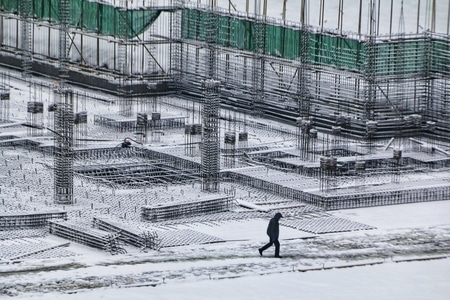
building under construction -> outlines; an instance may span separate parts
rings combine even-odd
[[[396,137],[421,136],[448,141],[450,136],[449,125],[449,35],[428,30],[414,33],[397,33],[386,36],[377,34],[376,1],[372,1],[369,34],[343,32],[339,28],[333,31],[305,24],[306,15],[300,24],[267,17],[262,13],[257,14],[180,1],[161,2],[143,1],[141,7],[128,7],[128,1],[115,1],[111,4],[82,0],[58,1],[24,0],[17,1],[1,0],[0,5],[0,43],[1,49],[0,62],[5,66],[18,68],[28,73],[59,77],[61,58],[72,83],[110,91],[123,96],[122,113],[131,113],[131,98],[159,93],[174,93],[181,97],[199,99],[203,79],[220,79],[222,106],[243,110],[250,114],[294,124],[298,117],[310,121],[312,127],[320,131],[331,132],[333,126],[339,126],[342,134],[359,139],[375,139]],[[61,44],[61,24],[66,24],[66,42]],[[307,14],[306,3],[301,12]],[[434,1],[433,10],[440,9]]]
[[[309,1],[300,1],[300,22],[293,22],[266,16],[267,3],[255,3],[255,10],[237,11],[232,4],[226,9],[216,5],[181,1],[125,1],[51,0],[0,0],[0,63],[2,67],[20,72],[25,82],[43,76],[54,80],[55,101],[45,110],[40,99],[30,99],[27,122],[30,140],[45,127],[41,114],[46,114],[55,137],[53,147],[49,149],[9,137],[1,145],[21,145],[53,154],[55,158],[55,204],[73,204],[73,173],[114,186],[141,186],[160,180],[164,183],[201,180],[203,193],[221,192],[220,183],[235,183],[325,209],[335,209],[449,199],[450,131],[450,32],[438,33],[431,28],[411,33],[400,32],[381,35],[378,31],[379,0],[366,1],[368,32],[328,29],[308,23]],[[138,143],[159,142],[167,129],[182,129],[184,133],[184,151],[137,148],[116,156],[116,149],[91,149],[80,142],[88,127],[93,125],[117,132],[137,134]],[[82,101],[74,89],[88,89],[108,95],[115,112],[95,114],[96,124],[89,124],[88,119],[92,112],[83,110],[97,99],[87,96]],[[286,140],[295,139],[295,149],[276,149],[250,142],[250,130],[256,137],[263,132]],[[6,79],[0,85],[0,116],[3,123],[12,123]],[[120,172],[108,166],[114,158],[136,159],[123,164]],[[430,24],[435,24],[436,1],[430,1]],[[162,104],[172,107],[175,114],[169,116],[161,111]],[[401,186],[405,182],[421,181],[421,185]],[[419,173],[428,175],[426,179],[415,177]],[[96,159],[104,160],[95,164],[88,161]],[[229,207],[219,201],[218,208]]]

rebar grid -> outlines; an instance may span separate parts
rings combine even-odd
[[[376,36],[357,38],[329,32],[319,32],[313,28],[308,29],[308,38],[304,39],[306,29],[279,25],[265,19],[265,32],[268,40],[272,35],[267,33],[283,30],[282,34],[272,36],[286,43],[289,35],[299,32],[302,43],[291,43],[301,47],[300,55],[307,58],[304,69],[298,65],[298,57],[282,51],[278,55],[274,52],[283,48],[270,48],[268,42],[264,52],[265,67],[259,76],[264,80],[264,103],[260,106],[265,109],[268,116],[290,122],[295,120],[306,108],[299,107],[298,95],[293,90],[306,90],[300,97],[306,97],[303,102],[308,103],[308,114],[316,129],[331,135],[338,125],[341,131],[339,143],[351,138],[357,140],[366,139],[370,147],[376,139],[412,136],[426,137],[431,146],[439,139],[446,139],[450,134],[448,109],[450,100],[448,70],[448,37],[430,33],[408,35]],[[237,45],[220,33],[214,35],[219,38],[216,48],[218,59],[216,73],[225,75],[220,77],[223,85],[221,92],[225,104],[247,110],[254,99],[254,76],[248,80],[255,66],[254,51],[243,43]],[[180,38],[170,40],[174,47],[178,47],[185,58],[183,68],[183,93],[199,96],[201,89],[200,84],[208,75],[212,63],[207,61],[211,58],[202,39],[188,35],[182,36],[180,31],[185,32],[191,30],[180,26],[172,30],[180,32]],[[322,146],[315,147],[308,134],[300,137],[307,159],[317,160],[314,155],[333,154],[341,149],[328,147],[328,141],[322,140]],[[207,9],[208,18],[203,18],[199,12],[193,25],[200,33],[204,24],[196,21],[216,18],[225,29],[232,33],[240,23],[231,22],[227,15],[224,23],[220,11]],[[251,27],[254,21],[250,16],[240,16],[237,20]],[[101,50],[108,38],[95,34],[91,41],[99,40]],[[396,167],[386,164],[392,174],[399,174],[401,166]],[[303,75],[309,78],[311,86],[302,88],[304,81]],[[374,149],[369,147],[367,153],[371,153]],[[394,181],[401,180],[396,175]],[[181,18],[179,10],[176,15]]]
[[[348,35],[344,36],[336,36],[309,26],[292,29],[288,26],[284,27],[269,18],[264,21],[266,38],[264,42],[266,46],[263,55],[266,66],[249,83],[247,74],[258,67],[258,61],[252,58],[258,51],[256,42],[251,44],[238,40],[234,36],[240,29],[241,23],[252,26],[252,35],[247,36],[254,38],[258,30],[257,17],[228,17],[226,13],[215,9],[220,25],[216,43],[226,46],[218,50],[220,58],[217,71],[221,76],[223,88],[222,96],[224,104],[253,112],[252,104],[256,98],[255,88],[262,78],[264,101],[263,106],[265,117],[292,122],[300,115],[305,114],[315,122],[318,130],[323,131],[331,130],[330,124],[337,118],[344,118],[348,120],[342,128],[344,134],[359,139],[375,139],[386,138],[397,131],[395,121],[412,114],[424,114],[414,102],[419,103],[428,98],[433,97],[423,77],[422,62],[435,60],[434,70],[443,70],[440,57],[446,57],[439,46],[428,56],[423,53],[425,48],[419,45],[426,43],[430,45],[440,43],[442,36],[432,33],[432,41],[420,34],[401,35],[391,36],[389,40],[382,36],[377,36],[373,17],[371,20],[372,34],[366,37]],[[195,81],[200,80],[205,72],[201,67],[206,64],[198,54],[203,51],[201,45],[205,38],[192,31],[196,28],[204,26],[201,15],[212,13],[198,5],[195,12],[191,10],[185,14],[185,47],[184,88],[189,95],[195,94]],[[296,49],[282,48],[293,35],[300,46]],[[420,127],[405,127],[406,136],[422,134]],[[365,126],[367,121],[378,122],[379,128],[373,131]],[[287,50],[294,51],[299,63],[292,65],[291,53]],[[281,49],[285,49],[285,53],[275,53]],[[235,76],[229,76],[230,69],[234,72]],[[449,100],[441,100],[436,101],[442,103]],[[303,102],[304,108],[298,104]],[[275,35],[279,29],[281,33]],[[444,117],[441,124],[445,123]]]
[[[325,186],[322,188],[317,188],[317,182],[307,177],[294,179],[278,171],[271,170],[271,178],[276,178],[276,180],[269,179],[269,177],[256,168],[252,169],[231,171],[227,171],[222,174],[223,180],[227,180],[256,188],[260,190],[319,207],[328,210],[347,209],[352,208],[400,204],[444,200],[450,198],[450,187],[445,180],[432,179],[422,180],[420,185],[411,186],[407,191],[400,187],[395,183],[389,184],[392,174],[387,174],[383,180],[386,184],[380,187],[366,179],[364,183],[364,189],[358,189],[358,186],[339,188],[337,183],[342,184],[342,182],[332,174],[333,170],[329,170],[323,175],[327,176],[320,182]]]
[[[431,32],[382,36],[377,33],[375,18],[370,19],[371,34],[364,36],[360,34],[343,33],[341,28],[335,31],[309,26],[303,11],[301,25],[273,19],[235,12],[229,12],[221,8],[189,3],[174,2],[172,7],[158,7],[156,3],[144,8],[141,12],[125,7],[111,7],[105,4],[98,5],[114,12],[115,20],[122,20],[125,26],[118,26],[113,39],[100,33],[96,35],[75,26],[74,30],[78,38],[72,37],[70,48],[61,33],[60,40],[61,52],[67,53],[66,63],[108,72],[123,86],[138,83],[142,78],[157,77],[163,73],[167,75],[175,74],[170,86],[177,87],[176,93],[198,96],[202,80],[211,78],[211,70],[222,79],[224,104],[246,109],[250,113],[261,110],[265,117],[292,123],[296,117],[307,115],[318,120],[317,129],[321,131],[329,130],[335,116],[327,112],[339,110],[341,115],[352,119],[351,126],[342,129],[359,139],[366,139],[372,135],[374,139],[384,138],[398,125],[392,120],[414,114],[423,115],[422,125],[427,121],[436,122],[436,131],[430,134],[435,138],[444,139],[449,134],[448,115],[441,115],[442,107],[448,106],[448,59],[447,50],[449,41],[447,36]],[[45,50],[40,49],[42,45],[33,45],[33,59],[44,62],[46,58],[59,58],[53,49],[51,38],[55,30],[54,26],[37,18],[31,21],[31,35],[43,35]],[[26,43],[17,42],[20,37],[5,37],[17,24],[26,26],[27,21],[10,15],[6,19],[2,17],[3,54],[26,51]],[[127,18],[135,19],[139,14],[153,21],[159,21],[144,34],[137,32],[131,21],[125,22]],[[375,133],[367,133],[365,121],[377,121],[379,126]],[[406,129],[407,134],[421,135],[423,126]],[[376,1],[371,1],[371,15],[376,14]],[[168,68],[163,65],[162,53],[167,54]],[[86,53],[94,45],[95,55],[90,56]],[[127,68],[123,68],[124,52],[126,52]],[[251,106],[262,99],[259,109]],[[131,76],[132,80],[128,82],[122,80],[124,76]],[[130,102],[132,98],[124,97],[124,104]],[[64,23],[64,14],[56,21]],[[262,53],[258,54],[260,42],[263,46]],[[129,62],[134,59],[142,60],[135,64]],[[128,113],[128,104],[122,110]],[[33,0],[23,0],[23,5]],[[374,72],[376,77],[366,76]],[[308,89],[308,77],[312,83]],[[107,57],[115,57],[108,62]],[[134,56],[135,52],[144,54]]]

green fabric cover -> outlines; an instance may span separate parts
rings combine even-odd
[[[105,35],[119,36],[132,38],[143,32],[159,17],[161,10],[155,10],[151,9],[145,10],[126,10],[107,4],[84,0],[69,0],[69,24],[75,27]],[[59,6],[60,0],[31,0],[33,9],[32,17],[52,22],[59,22]],[[20,14],[20,0],[0,0],[0,9],[15,14]],[[127,24],[121,32],[118,29],[120,24]]]

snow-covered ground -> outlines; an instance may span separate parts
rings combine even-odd
[[[154,299],[164,300],[177,299],[192,299],[198,300],[221,299],[247,300],[252,299],[264,300],[275,299],[313,299],[336,300],[355,300],[359,299],[376,300],[398,299],[421,300],[444,300],[450,297],[450,287],[448,283],[450,278],[450,259],[421,262],[393,263],[378,265],[322,271],[300,272],[295,271],[277,272],[273,274],[262,276],[245,276],[241,278],[193,281],[187,281],[163,284],[153,287],[103,288],[95,290],[62,295],[53,293],[13,298],[18,299],[52,300],[65,299],[71,300],[80,299],[105,299],[114,300],[131,299],[135,300]]]
[[[327,234],[310,237],[292,237],[286,227],[281,228],[282,259],[271,258],[271,248],[265,252],[264,257],[260,257],[256,249],[266,242],[264,235],[265,225],[261,223],[261,228],[248,228],[249,232],[257,233],[254,238],[217,243],[166,248],[156,251],[142,252],[136,251],[116,256],[72,242],[68,249],[77,255],[64,258],[20,260],[0,265],[0,285],[3,295],[15,296],[19,299],[81,299],[85,297],[92,299],[141,299],[155,297],[161,299],[362,299],[447,299],[450,294],[450,260],[448,256],[450,248],[450,201],[435,202],[335,211],[334,215],[368,223],[377,228],[372,230]],[[209,234],[219,235],[223,232],[238,239],[249,235],[245,226],[232,230],[226,227],[211,227]],[[56,244],[65,241],[57,237],[46,237]]]

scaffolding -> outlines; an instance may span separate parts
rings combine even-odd
[[[209,13],[217,14],[218,23],[216,44],[220,46],[217,72],[221,79],[223,104],[256,114],[260,107],[265,118],[274,118],[293,124],[297,117],[308,118],[313,122],[316,130],[328,132],[336,119],[345,120],[345,126],[341,126],[343,135],[356,139],[366,139],[368,143],[381,139],[389,138],[397,132],[397,127],[404,117],[415,114],[425,117],[419,127],[406,126],[402,134],[408,136],[421,134],[425,118],[441,124],[436,127],[448,132],[447,117],[439,115],[440,107],[448,104],[447,96],[441,92],[447,89],[449,77],[447,49],[450,40],[448,36],[432,32],[383,36],[377,34],[375,16],[377,12],[376,2],[371,0],[371,34],[364,35],[325,30],[304,24],[300,26],[287,22],[265,18],[261,27],[260,16],[233,14],[217,9],[213,12],[200,6],[183,8],[183,23],[184,57],[182,82],[188,96],[192,96],[194,84],[206,76],[206,64],[198,54],[203,51],[199,43],[206,45],[206,37],[197,29],[207,26],[206,20]],[[230,66],[235,66],[233,76],[228,75]],[[448,134],[439,135],[436,131],[436,138],[445,139]],[[441,98],[435,97],[438,90]],[[262,99],[262,104],[255,106]]]
[[[308,23],[307,1],[301,1],[301,24],[270,18],[256,9],[254,14],[223,9],[212,4],[203,5],[198,3],[173,1],[170,5],[163,5],[158,1],[150,1],[142,7],[129,7],[125,0],[114,6],[106,3],[83,0],[71,1],[66,24],[64,14],[54,14],[60,7],[58,1],[26,0],[18,1],[0,0],[2,63],[16,53],[21,53],[24,66],[32,59],[31,70],[35,71],[34,62],[46,64],[53,58],[59,59],[54,47],[55,24],[62,23],[71,30],[70,43],[65,44],[67,56],[66,63],[75,67],[81,76],[73,76],[73,80],[105,89],[118,94],[122,100],[121,113],[128,115],[132,112],[133,95],[169,91],[191,100],[200,101],[202,80],[220,77],[222,105],[231,106],[250,114],[258,115],[294,124],[297,117],[309,118],[319,132],[330,131],[335,118],[346,118],[352,121],[342,128],[343,135],[371,143],[375,140],[391,138],[400,124],[404,136],[422,136],[427,122],[435,122],[435,131],[426,133],[427,138],[447,141],[450,135],[448,107],[450,90],[448,49],[450,42],[449,35],[431,30],[406,34],[401,29],[399,34],[379,35],[379,1],[369,1],[369,34],[342,31],[343,10],[339,10],[339,24],[336,30],[325,29],[323,21],[318,28]],[[402,119],[414,113],[423,117],[419,126],[410,126]],[[22,31],[31,35],[31,39],[25,34],[15,37],[10,34],[23,25]],[[98,75],[109,77],[117,86],[108,86]],[[28,52],[26,41],[35,41]],[[33,18],[26,17],[31,4]],[[378,122],[374,132],[372,124],[366,122]]]
[[[177,10],[178,5],[157,4],[161,1],[143,1],[143,7],[129,7],[128,1],[121,1],[117,4],[84,0],[57,1],[29,0],[0,0],[0,46],[2,50],[0,57],[0,63],[14,66],[19,69],[26,65],[34,73],[54,76],[58,72],[58,65],[53,62],[59,59],[59,40],[63,41],[59,35],[59,24],[71,29],[67,37],[70,42],[66,44],[66,62],[72,66],[70,71],[72,80],[90,88],[95,87],[123,97],[123,111],[128,114],[130,101],[127,96],[132,88],[134,94],[138,93],[144,95],[148,93],[148,83],[157,85],[156,93],[164,93],[172,71],[170,64],[172,40],[168,27],[171,20],[170,14]],[[15,62],[19,50],[21,55],[20,61]],[[28,51],[28,42],[33,43]]]

